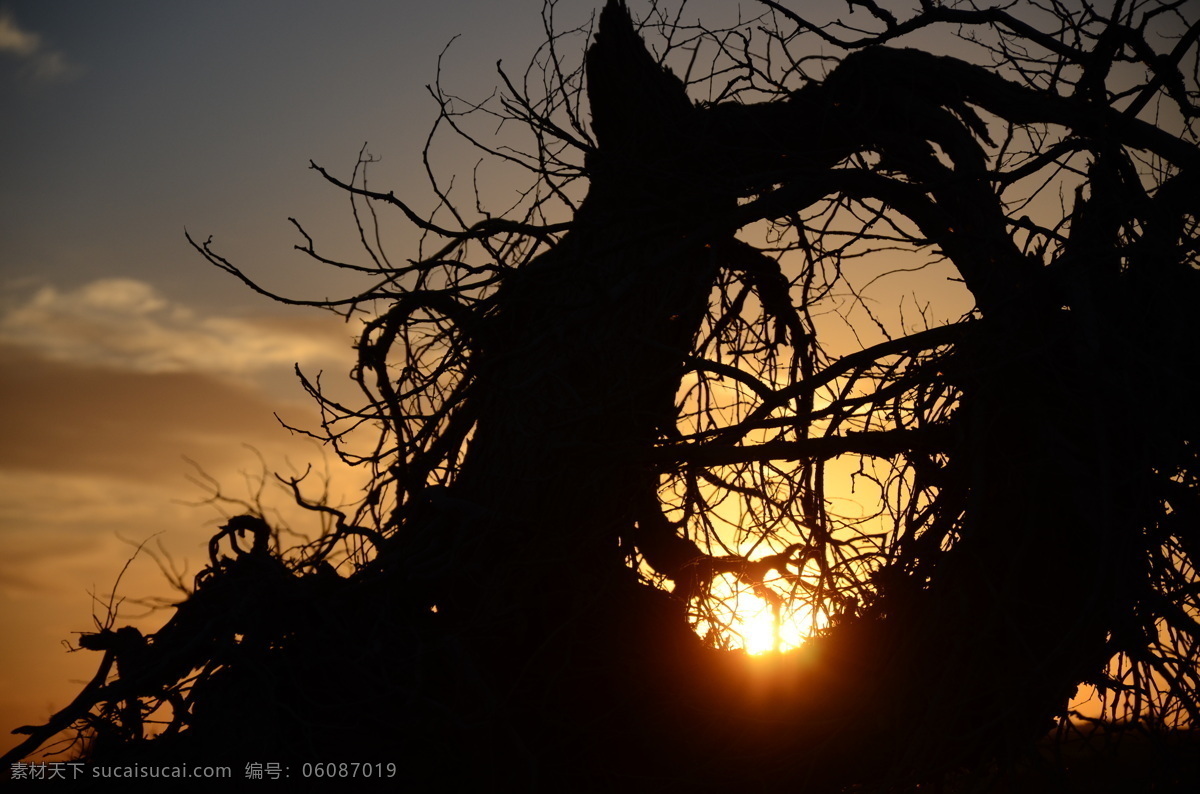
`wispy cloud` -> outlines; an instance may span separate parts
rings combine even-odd
[[[54,82],[72,78],[81,71],[79,67],[69,61],[63,53],[45,45],[40,35],[21,28],[9,10],[0,8],[0,53],[23,63],[23,71],[32,79],[39,82]]]
[[[274,370],[289,370],[296,361],[310,366],[346,361],[349,348],[348,334],[332,330],[328,322],[207,316],[167,299],[151,285],[134,279],[111,278],[94,281],[69,291],[45,285],[0,317],[0,342],[34,352],[47,360],[102,368],[147,373],[198,373],[227,376],[256,376]]]
[[[20,29],[10,11],[6,9],[0,9],[0,51],[21,57],[29,57],[35,54],[40,46],[40,37],[36,34],[30,33]]]

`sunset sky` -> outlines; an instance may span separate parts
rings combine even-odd
[[[495,61],[520,74],[542,38],[540,0],[408,2],[393,0],[272,0],[171,3],[147,0],[0,0],[0,527],[0,751],[16,743],[10,728],[41,721],[70,700],[100,661],[95,652],[64,653],[63,645],[107,613],[90,595],[106,596],[136,545],[162,546],[190,578],[203,564],[206,542],[221,516],[214,508],[188,505],[204,498],[189,458],[237,498],[249,496],[263,458],[270,469],[297,470],[323,461],[319,447],[282,429],[273,415],[310,427],[315,413],[291,372],[295,362],[336,382],[349,370],[355,326],[313,309],[279,307],[203,261],[185,242],[184,230],[205,239],[267,287],[300,299],[350,295],[360,284],[328,273],[291,248],[302,240],[287,219],[296,217],[331,256],[358,256],[347,200],[307,167],[310,159],[347,178],[364,142],[379,159],[372,184],[410,198],[421,212],[432,208],[420,154],[437,108],[424,87],[435,80],[439,52],[458,34],[444,58],[442,84],[469,99],[484,99],[496,84]],[[154,561],[143,553],[131,564],[118,592],[131,599],[171,595]],[[583,23],[602,0],[560,0],[556,14],[563,28]],[[452,148],[435,151],[435,165],[468,180],[473,163]],[[393,245],[397,258],[413,255],[414,236],[397,224]],[[728,14],[733,3],[689,3],[692,20],[717,6]],[[126,601],[119,621],[136,621],[145,609]],[[151,630],[167,617],[161,612],[140,622]],[[283,505],[287,497],[268,490],[267,503]]]
[[[424,87],[435,79],[438,53],[458,34],[442,69],[445,84],[480,99],[491,93],[498,58],[520,69],[541,39],[540,2],[398,2],[381,0],[164,3],[153,0],[2,0],[0,9],[0,402],[0,750],[16,744],[11,728],[40,721],[69,701],[100,660],[94,652],[65,653],[61,643],[94,626],[91,593],[107,594],[135,545],[153,537],[193,576],[219,516],[213,508],[187,506],[206,494],[188,481],[190,457],[233,495],[244,498],[261,467],[252,445],[274,470],[322,463],[322,450],[281,430],[272,412],[305,426],[314,413],[291,373],[294,361],[335,381],[348,372],[354,328],[321,311],[279,307],[206,264],[185,242],[184,229],[207,238],[269,287],[303,299],[349,294],[356,284],[330,278],[291,249],[299,237],[286,218],[297,217],[331,252],[355,256],[346,200],[307,168],[309,159],[347,176],[364,141],[378,158],[377,183],[427,202],[419,153],[437,108]],[[132,598],[171,595],[152,559],[141,554],[126,574],[119,593]],[[577,23],[590,13],[593,3],[569,1],[559,13]],[[124,623],[145,610],[127,602],[119,612]],[[167,617],[161,612],[141,622],[151,629]]]

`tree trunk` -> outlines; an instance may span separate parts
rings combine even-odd
[[[473,403],[477,424],[441,526],[454,535],[454,571],[437,585],[437,610],[485,668],[490,690],[507,693],[483,724],[512,724],[563,761],[553,773],[601,774],[624,740],[654,745],[637,758],[621,753],[622,774],[635,778],[708,763],[710,779],[738,780],[750,762],[806,770],[812,784],[859,778],[868,767],[914,774],[997,750],[997,741],[1032,739],[1087,669],[1101,662],[1121,507],[1112,504],[1121,475],[1106,468],[1113,454],[1093,432],[1104,415],[1071,326],[1055,312],[1020,304],[1027,264],[1013,251],[1007,278],[994,256],[1012,243],[998,235],[985,179],[938,198],[959,207],[960,236],[944,239],[987,312],[960,372],[966,393],[955,464],[970,482],[962,537],[906,612],[838,630],[765,674],[702,646],[686,626],[681,604],[636,583],[626,563],[642,504],[656,503],[657,476],[641,462],[673,420],[681,374],[737,222],[736,194],[747,191],[756,173],[790,158],[791,200],[799,202],[809,177],[816,196],[829,189],[822,171],[866,141],[882,140],[918,170],[929,165],[897,142],[869,103],[843,108],[838,94],[863,94],[862,77],[879,78],[859,60],[826,84],[780,107],[695,109],[677,78],[650,58],[622,8],[610,2],[588,57],[589,96],[599,149],[590,157],[591,189],[562,244],[510,278],[475,333]],[[883,83],[881,103],[905,101]],[[804,125],[816,113],[837,123]],[[917,212],[926,223],[951,223]],[[1057,415],[1047,405],[1072,406]]]
[[[628,563],[639,505],[657,502],[657,474],[644,461],[666,427],[671,425],[684,362],[705,315],[719,264],[715,252],[733,235],[711,220],[736,206],[699,177],[693,163],[696,113],[679,80],[650,59],[623,10],[610,4],[588,56],[589,95],[599,148],[590,161],[591,186],[566,238],[555,248],[509,278],[475,333],[471,403],[477,421],[460,472],[443,501],[454,513],[440,518],[440,530],[454,534],[453,572],[435,585],[438,616],[482,664],[491,689],[506,695],[482,721],[492,727],[517,725],[525,738],[494,753],[520,781],[537,784],[564,774],[582,781],[610,779],[614,755],[631,779],[658,765],[679,763],[677,754],[648,751],[643,764],[621,750],[634,734],[660,744],[678,726],[677,697],[664,704],[662,690],[676,688],[712,655],[688,627],[682,605],[638,582]],[[541,748],[531,769],[512,767],[526,740]]]

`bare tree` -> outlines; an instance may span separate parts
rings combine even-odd
[[[1053,726],[1080,685],[1096,687],[1109,716],[1183,728],[1198,720],[1198,424],[1191,398],[1197,346],[1197,48],[1200,26],[1186,2],[921,3],[914,12],[856,0],[842,21],[808,20],[787,4],[760,0],[762,16],[713,30],[657,6],[636,26],[622,2],[608,1],[582,64],[570,60],[592,26],[559,33],[546,6],[547,43],[492,103],[468,103],[435,86],[442,126],[531,177],[516,206],[497,214],[430,175],[440,205],[430,218],[368,184],[369,154],[348,178],[312,167],[350,197],[366,258],[354,264],[325,257],[297,223],[310,257],[375,278],[375,286],[343,300],[303,302],[365,320],[354,377],[366,400],[347,406],[303,380],[325,413],[317,435],[375,478],[353,514],[296,497],[337,524],[321,542],[284,554],[270,548],[266,524],[238,518],[216,539],[205,579],[165,630],[122,651],[117,632],[90,639],[110,660],[147,659],[86,697],[92,726],[122,735],[113,752],[171,753],[249,747],[294,754],[407,743],[428,774],[461,774],[464,757],[519,787],[651,782],[661,787],[781,780],[819,786],[921,782],[964,765],[1013,758]],[[863,290],[893,272],[921,268],[955,278],[970,304],[962,318],[874,314]],[[763,600],[781,628],[802,616],[812,636],[799,651],[753,660],[737,649],[739,624],[722,606],[739,590]],[[379,243],[386,213],[398,214],[424,233],[420,254],[399,265]],[[130,735],[129,703],[173,705],[167,739]],[[833,501],[835,478],[847,477],[874,512],[844,516]],[[527,139],[491,142],[471,130],[477,117],[518,125]],[[192,242],[211,262],[265,292],[207,242]],[[258,708],[271,731],[242,731],[231,713]],[[336,574],[325,559],[336,547],[352,549],[353,569]],[[855,350],[833,340],[847,319],[864,342]]]

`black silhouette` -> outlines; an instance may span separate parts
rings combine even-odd
[[[74,721],[87,723],[94,758],[394,759],[413,777],[547,790],[900,787],[1020,762],[1085,682],[1110,697],[1110,713],[1166,729],[1197,721],[1199,423],[1194,403],[1200,155],[1191,125],[1198,113],[1194,71],[1200,26],[1178,2],[1101,11],[1063,6],[1051,26],[1024,23],[1023,8],[980,10],[924,2],[904,20],[871,1],[853,3],[878,30],[852,40],[766,1],[778,29],[764,46],[789,48],[792,60],[769,66],[727,32],[697,32],[699,42],[724,42],[705,85],[725,86],[700,104],[645,46],[623,2],[608,0],[585,61],[590,125],[579,116],[583,72],[566,70],[557,38],[542,59],[552,88],[533,98],[509,79],[505,110],[538,136],[529,163],[539,181],[520,216],[447,226],[420,217],[393,194],[368,190],[363,166],[349,183],[313,167],[360,202],[357,217],[378,287],[347,300],[314,302],[348,315],[382,303],[362,334],[355,378],[368,398],[365,408],[337,404],[303,381],[327,411],[322,436],[338,447],[364,422],[380,434],[374,453],[349,460],[373,466],[375,481],[354,514],[315,504],[337,527],[316,545],[285,554],[260,518],[236,516],[213,542],[210,564],[172,620],[152,637],[107,630],[82,643],[105,653],[102,675],[21,752]],[[871,245],[941,253],[974,297],[970,315],[831,359],[815,318],[857,255]],[[748,661],[705,610],[719,577],[736,577],[779,613],[800,601],[828,623],[797,652]],[[894,520],[884,537],[858,535],[828,504],[825,464],[844,455],[888,463],[879,485]],[[996,55],[998,68],[885,44],[912,30],[965,25]],[[399,267],[374,243],[375,208],[394,207],[443,245]],[[1073,172],[1057,225],[1017,200],[1017,184],[1035,194],[1063,168]],[[743,531],[761,538],[755,553],[720,547],[715,502],[738,502]],[[825,74],[800,59],[811,39],[849,52]],[[166,734],[143,739],[142,714],[160,700],[174,707]],[[774,252],[736,236],[762,220],[775,223]],[[212,262],[262,290],[206,243],[193,243]],[[1182,119],[1174,126],[1145,121],[1153,102]],[[551,201],[573,208],[569,222],[546,220]],[[455,104],[438,89],[445,122],[460,123]],[[357,562],[336,572],[330,555],[348,548]],[[586,176],[587,196],[575,207],[571,190]],[[1161,25],[1178,37],[1156,49]],[[1172,767],[1161,786],[1188,780]]]

